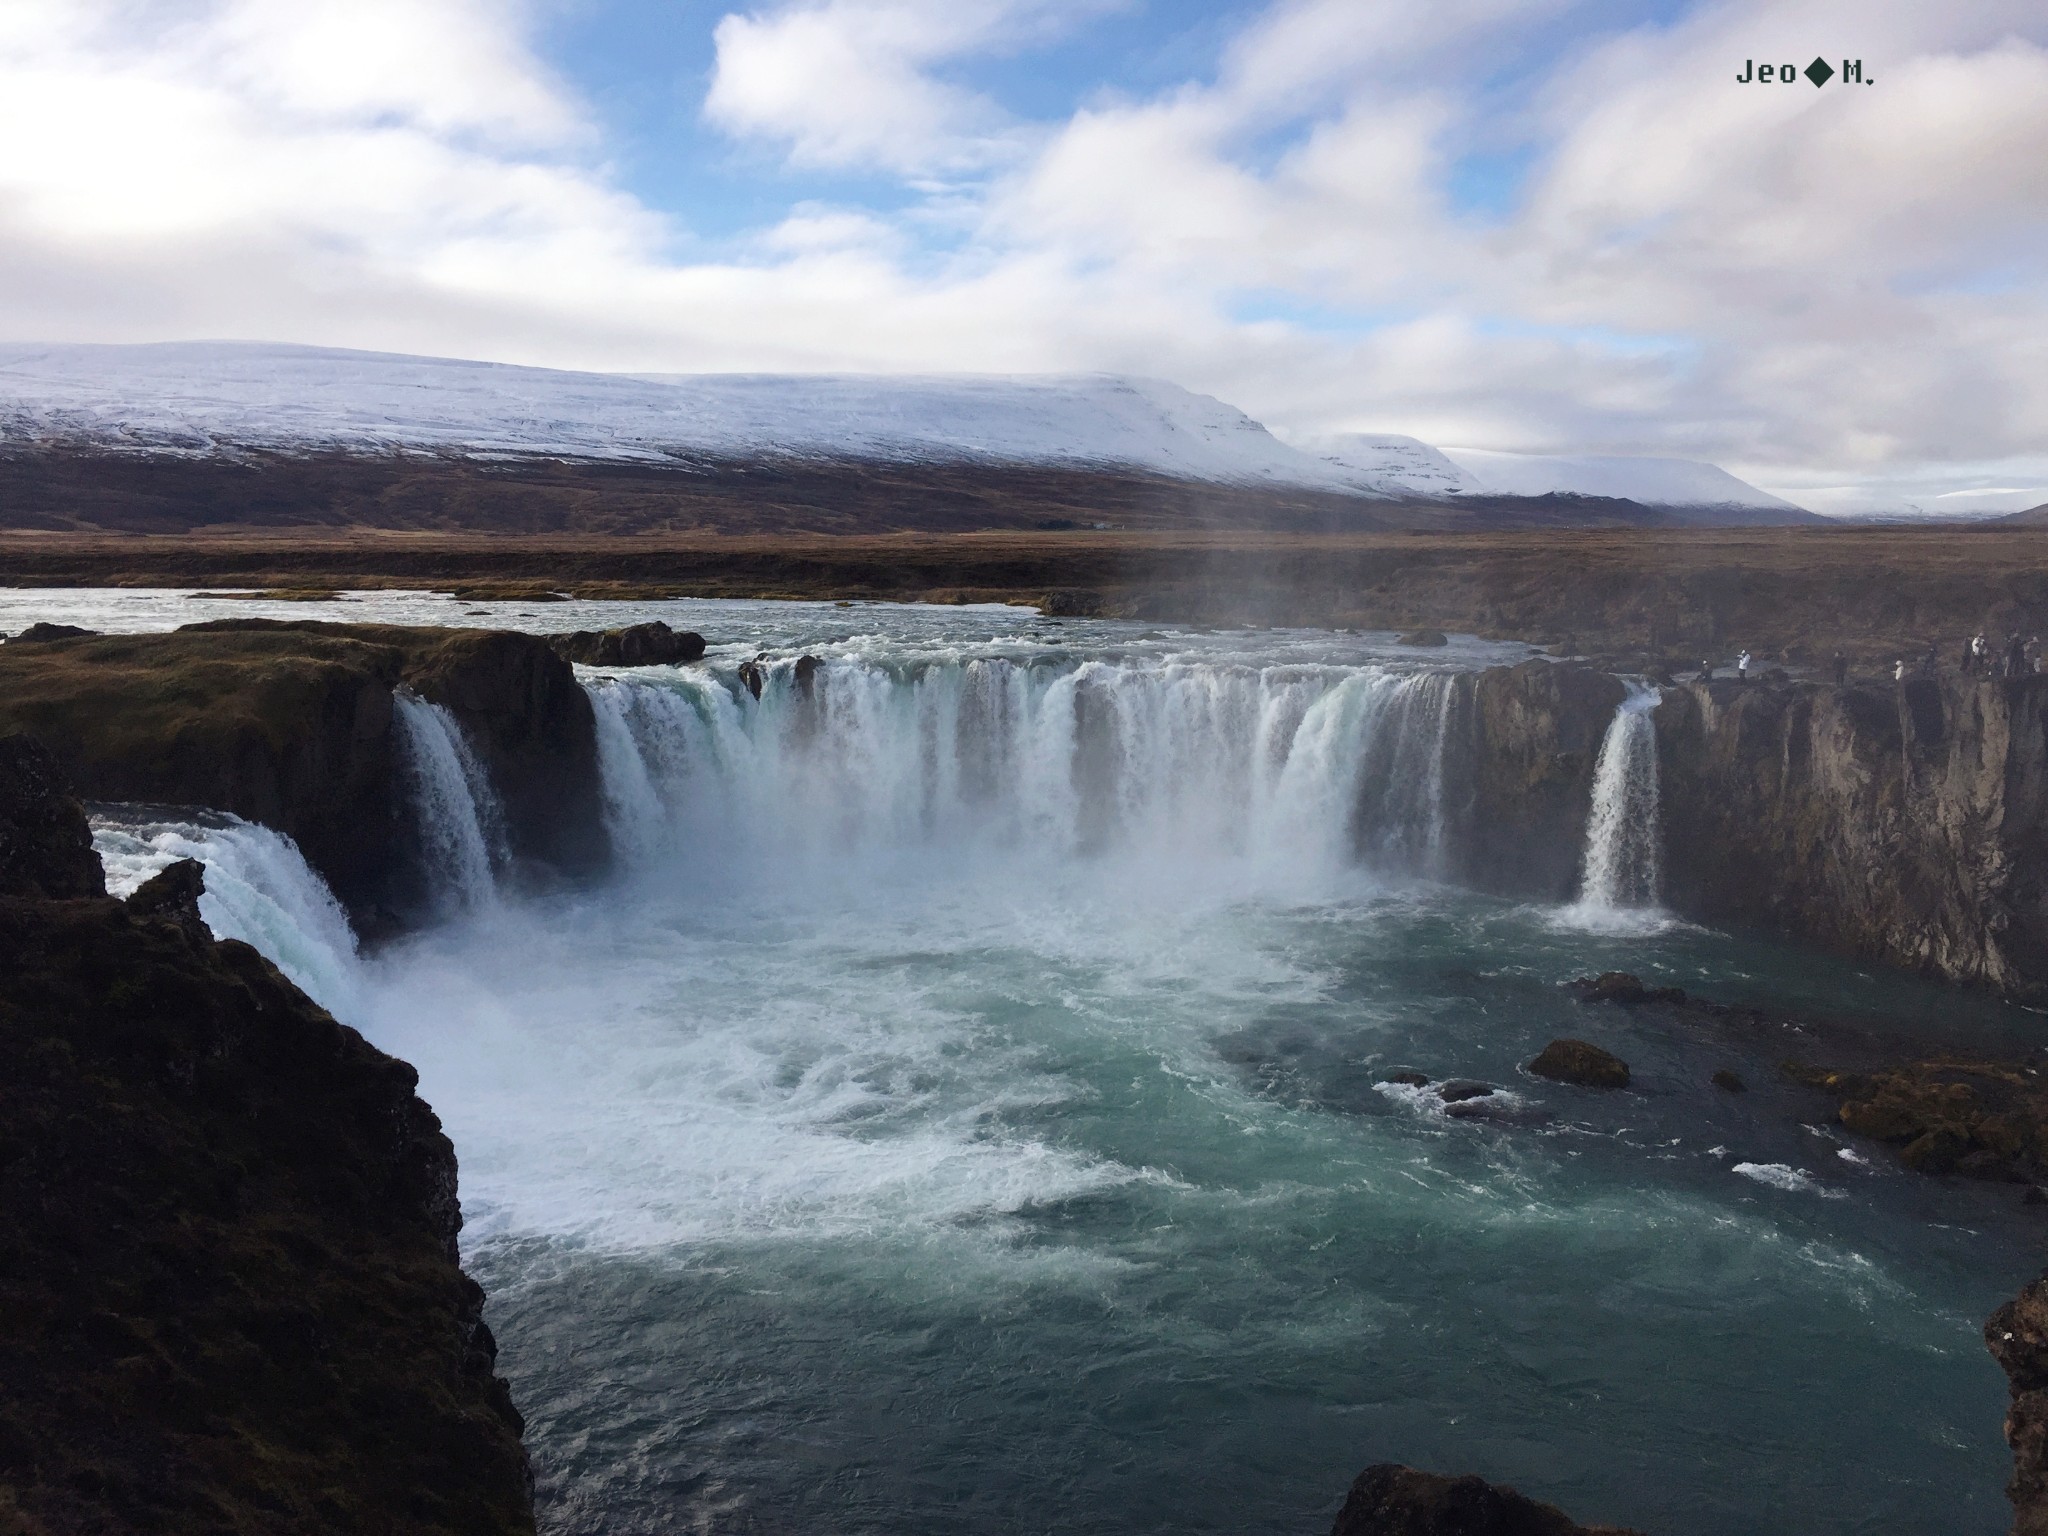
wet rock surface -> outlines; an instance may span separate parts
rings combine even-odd
[[[1648,1003],[1685,1004],[1688,996],[1681,987],[1649,987],[1633,974],[1624,972],[1606,972],[1597,976],[1577,978],[1569,984],[1582,1002],[1593,1004],[1612,1004],[1624,1007],[1633,1007]]]
[[[1782,1071],[1795,1081],[1826,1093],[1837,1102],[1837,1119],[1848,1131],[1892,1145],[1904,1165],[1919,1172],[2001,1181],[2039,1183],[2048,1179],[2048,1083],[2036,1069],[2017,1063],[1932,1060],[1903,1063],[1866,1072],[1837,1071],[1797,1061],[1786,1061]]]
[[[1332,1529],[1331,1536],[1642,1536],[1623,1527],[1580,1525],[1555,1506],[1530,1499],[1510,1487],[1491,1484],[1475,1476],[1448,1477],[1393,1463],[1370,1466],[1354,1483]]]
[[[1553,1081],[1600,1089],[1616,1089],[1628,1087],[1632,1077],[1627,1063],[1600,1047],[1578,1039],[1561,1038],[1551,1041],[1527,1066],[1532,1074]]]
[[[577,663],[626,667],[682,664],[701,659],[707,646],[702,636],[692,631],[677,632],[664,622],[658,620],[600,631],[581,631],[545,636],[548,645],[567,660]]]
[[[592,711],[569,665],[535,637],[503,632],[240,619],[188,626],[172,633],[73,638],[32,646],[0,646],[0,730],[33,733],[88,798],[226,810],[289,834],[364,928],[385,927],[421,899],[414,824],[394,721],[394,691],[402,685],[452,712],[502,799],[514,858],[573,872],[597,868],[606,857]]]
[[[125,903],[77,889],[76,871],[58,858],[39,887],[34,864],[12,862],[0,911],[0,1347],[0,1526],[26,1532],[524,1533],[534,1528],[520,1420],[499,1377],[479,1289],[457,1267],[456,1158],[433,1113],[415,1095],[416,1074],[331,1019],[246,944],[214,941],[196,922],[197,866],[172,866]],[[24,787],[20,775],[0,782],[0,828],[67,820],[83,835],[83,810],[49,779]]]

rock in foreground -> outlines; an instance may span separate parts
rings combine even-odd
[[[1627,1063],[1606,1050],[1583,1041],[1565,1038],[1552,1040],[1527,1067],[1532,1074],[1549,1080],[1602,1089],[1618,1089],[1630,1086],[1631,1074]]]
[[[1906,1063],[1870,1073],[1837,1072],[1796,1062],[1782,1064],[1786,1076],[1829,1094],[1839,1102],[1837,1118],[1848,1131],[1895,1145],[1903,1164],[1918,1171],[2004,1181],[2048,1182],[2048,1083],[2024,1065],[1947,1060]]]
[[[409,1066],[383,1055],[306,998],[249,945],[214,941],[198,920],[199,867],[179,864],[144,886],[133,905],[77,890],[73,850],[36,833],[66,819],[82,838],[84,813],[63,791],[49,756],[13,737],[0,756],[34,771],[0,774],[0,846],[42,852],[9,856],[9,889],[0,896],[0,1431],[0,1528],[17,1532],[530,1534],[534,1521],[519,1418],[499,1377],[479,1289],[457,1266],[456,1159]]]
[[[2014,1473],[2006,1491],[2016,1510],[2012,1536],[2048,1536],[2048,1275],[2043,1275],[1994,1313],[1983,1328],[1987,1347],[2010,1380],[2011,1404],[2004,1428],[2014,1455]]]
[[[1559,1508],[1529,1499],[1510,1488],[1493,1485],[1475,1476],[1447,1477],[1396,1464],[1371,1466],[1356,1480],[1332,1530],[1332,1536],[1641,1536],[1623,1527],[1578,1525]]]

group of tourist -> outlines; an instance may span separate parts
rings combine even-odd
[[[2044,657],[2039,635],[2023,636],[2017,631],[2009,632],[2002,647],[1994,647],[1982,630],[1964,643],[1961,656],[1961,675],[1967,678],[2015,678],[2033,675],[2044,670]],[[1900,656],[1892,664],[1893,680],[1903,683],[1909,676],[1935,677],[1939,671],[1939,651],[1936,642],[1929,642],[1917,665]],[[1849,680],[1849,660],[1840,650],[1832,654],[1830,672],[1836,686],[1845,686]],[[1748,682],[1753,654],[1744,648],[1734,660],[1736,680]],[[1696,681],[1712,682],[1718,673],[1714,662],[1703,658]]]

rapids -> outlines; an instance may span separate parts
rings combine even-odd
[[[338,1014],[414,1065],[461,1153],[466,1265],[484,1282],[553,1532],[1321,1531],[1356,1471],[1386,1458],[1507,1480],[1576,1512],[1672,1536],[1748,1531],[1990,1534],[2005,1529],[2004,1381],[1977,1338],[1981,1319],[2039,1267],[2010,1191],[1942,1186],[1846,1140],[1772,1070],[1815,1037],[1754,1030],[1679,1036],[1574,1005],[1559,983],[1601,969],[1864,1023],[1831,1050],[1916,1036],[2015,1047],[2039,1033],[2032,1015],[1752,939],[1664,921],[1598,925],[1570,912],[1654,904],[1654,790],[1633,698],[1603,750],[1581,902],[1551,910],[1472,895],[1435,879],[1464,825],[1455,766],[1456,673],[1528,653],[1469,641],[1418,657],[1376,637],[1155,631],[989,610],[682,603],[604,610],[603,623],[658,615],[717,641],[700,666],[586,673],[619,867],[601,886],[531,896],[477,886],[471,819],[490,863],[488,792],[460,770],[415,782],[420,815],[470,854],[442,864],[446,920],[366,957],[331,942],[295,961]],[[101,822],[101,847],[134,871],[189,847],[222,871],[262,828]],[[1519,1066],[1557,1033],[1585,1034],[1632,1062],[1636,1088],[1602,1096],[1530,1079]],[[281,956],[291,913],[333,938],[304,863],[256,903],[208,909],[209,921]],[[1437,1094],[1381,1085],[1395,1066],[1498,1083],[1500,1118],[1457,1119]],[[48,600],[36,618],[200,616],[151,594],[96,594],[90,615]],[[362,600],[351,617],[449,621],[458,605],[401,594]],[[736,669],[762,651],[767,681],[757,702]],[[1723,1065],[1752,1083],[1744,1096],[1706,1086]],[[517,604],[459,615],[502,624]]]

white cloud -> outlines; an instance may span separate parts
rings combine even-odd
[[[1006,160],[1019,151],[1018,126],[988,97],[942,80],[935,72],[949,62],[1042,36],[1106,8],[1102,0],[828,0],[789,5],[762,15],[727,14],[716,26],[717,63],[704,110],[709,120],[731,133],[783,143],[794,163],[818,168],[875,167],[912,175],[955,173]]]
[[[893,173],[922,198],[905,214],[842,200],[786,206],[724,260],[676,261],[678,227],[611,184],[591,114],[534,54],[521,5],[472,0],[10,0],[0,6],[0,334],[27,339],[268,338],[618,368],[1122,369],[1165,376],[1227,398],[1284,429],[1397,431],[1478,447],[1705,456],[1779,493],[1828,505],[2024,492],[2048,472],[2037,454],[2048,429],[2048,21],[2035,0],[1721,0],[1674,24],[1571,37],[1572,0],[1285,0],[1250,20],[1213,74],[1138,97],[1099,96],[1060,122],[1020,122],[953,71],[1052,38],[1107,8],[1103,0],[815,0],[722,20],[707,120],[800,165]],[[1520,142],[1535,168],[1505,216],[1461,210],[1448,190],[1461,154]],[[1736,86],[1744,58],[1860,53],[1876,86]],[[1501,99],[1503,72],[1533,74],[1532,94]]]

